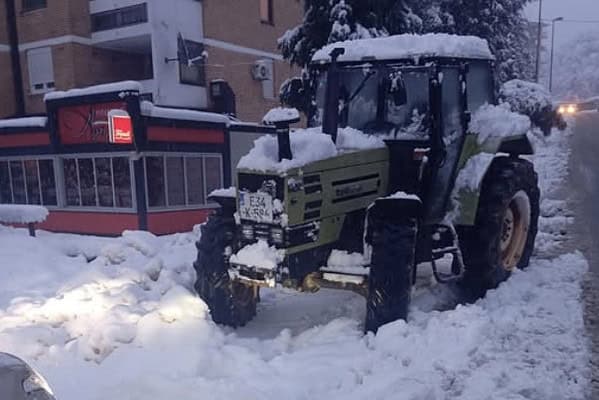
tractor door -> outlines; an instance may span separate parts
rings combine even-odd
[[[465,134],[464,119],[465,96],[462,87],[464,76],[459,66],[441,67],[442,78],[441,83],[440,132],[443,145],[437,150],[441,153],[432,158],[437,161],[434,167],[432,180],[428,196],[426,222],[430,224],[439,223],[444,217],[451,192],[453,188],[457,166],[464,141]]]

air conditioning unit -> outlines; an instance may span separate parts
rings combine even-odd
[[[254,80],[260,81],[264,81],[272,79],[272,61],[268,60],[257,60],[252,67],[252,76]]]

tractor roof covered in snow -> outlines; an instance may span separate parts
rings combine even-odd
[[[435,57],[481,59],[493,60],[493,58],[486,40],[473,36],[463,36],[447,34],[428,34],[424,35],[404,34],[382,38],[362,39],[330,44],[317,51],[313,56],[312,63],[326,63],[331,61],[330,55],[332,50],[338,48],[344,49],[344,53],[340,55],[337,61],[342,62],[352,62],[370,60],[389,60],[419,57]]]

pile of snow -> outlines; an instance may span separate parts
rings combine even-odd
[[[505,137],[517,135],[526,135],[531,128],[531,121],[527,116],[511,111],[509,104],[504,103],[496,106],[488,104],[482,105],[473,115],[469,127],[470,132],[476,134],[479,144],[483,144],[489,140],[499,139]]]
[[[312,58],[312,62],[330,62],[330,52],[337,48],[343,48],[346,52],[339,57],[337,61],[358,61],[368,59],[386,60],[419,57],[457,57],[483,59],[493,59],[486,40],[473,36],[463,36],[438,33],[440,34],[427,34],[423,35],[407,34],[398,35],[381,38],[363,39],[340,42],[330,44],[317,51]]]
[[[512,111],[527,115],[532,115],[552,108],[552,97],[548,90],[543,86],[536,83],[515,79],[504,83],[500,88],[499,97],[500,101],[505,102],[510,104]]]
[[[258,240],[256,243],[245,246],[230,258],[230,263],[254,267],[264,270],[275,270],[280,263],[284,260],[284,250],[280,250],[273,246],[269,246],[267,242],[263,240]]]
[[[0,128],[10,128],[33,127],[46,127],[47,123],[47,117],[25,117],[21,118],[4,119],[0,120]]]
[[[279,122],[284,121],[299,121],[300,117],[299,111],[295,108],[288,108],[278,107],[276,108],[270,109],[264,117],[262,122],[267,125],[273,125]]]
[[[405,192],[401,191],[398,191],[384,198],[389,199],[399,199],[412,200],[419,201],[420,203],[421,200],[419,196],[415,194],[409,194]]]
[[[86,96],[105,93],[122,92],[143,92],[143,87],[138,81],[123,81],[91,86],[83,88],[72,89],[65,91],[55,91],[48,93],[44,96],[44,101],[47,101],[73,97]]]
[[[468,190],[473,192],[477,191],[485,175],[495,156],[495,154],[487,153],[480,153],[475,155],[468,160],[457,176],[453,192],[455,197],[461,190]]]
[[[221,114],[200,111],[194,110],[159,107],[148,101],[141,101],[141,115],[149,117],[162,118],[180,120],[185,120],[218,123],[228,125],[230,121],[229,117]]]
[[[359,149],[368,149],[384,147],[384,141],[380,138],[365,134],[353,128],[343,128],[338,130],[337,144],[333,143],[331,136],[323,133],[321,127],[305,129],[292,130],[290,134],[291,149],[293,157],[291,160],[285,159],[278,161],[278,146],[276,137],[268,135],[263,136],[254,141],[254,146],[249,153],[241,158],[237,166],[239,168],[261,171],[270,171],[283,172],[293,168],[297,168],[316,161],[333,157],[344,152]]]
[[[369,268],[365,267],[370,261],[361,253],[350,253],[344,250],[333,250],[328,259],[326,267],[321,268],[321,271],[360,275],[367,275],[369,271]]]
[[[15,224],[20,224],[37,223],[45,221],[49,213],[47,208],[42,206],[34,205],[10,204],[0,204],[0,223]]]
[[[235,198],[237,195],[236,189],[234,186],[230,186],[232,187],[226,188],[216,189],[211,192],[208,197],[230,197]]]

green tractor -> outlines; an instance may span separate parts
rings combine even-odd
[[[297,116],[273,118],[278,136],[258,139],[253,150],[238,165],[235,192],[211,196],[220,206],[202,228],[195,268],[197,274],[196,291],[209,306],[213,321],[235,327],[245,325],[256,313],[260,287],[282,286],[312,293],[322,287],[353,290],[366,297],[365,331],[375,331],[382,325],[407,316],[418,264],[432,263],[435,278],[442,283],[451,282],[473,296],[480,296],[506,279],[514,268],[526,268],[533,250],[539,212],[539,190],[533,164],[519,156],[533,153],[533,145],[522,131],[493,136],[472,132],[470,120],[479,108],[495,103],[493,59],[483,39],[445,35],[401,35],[380,39],[368,39],[329,45],[315,54],[308,75],[289,84],[292,89],[289,103],[307,110],[309,125],[316,128],[289,133],[289,125]],[[326,264],[333,250],[361,253],[368,264],[362,267],[329,269]],[[440,274],[434,262],[448,254],[452,255],[451,273]],[[327,141],[336,151],[326,153]]]

